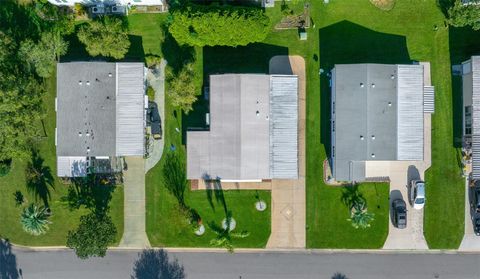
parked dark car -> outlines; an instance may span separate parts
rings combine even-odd
[[[480,213],[476,212],[475,211],[473,218],[472,217],[473,221],[472,219],[475,234],[478,236],[480,236]]]
[[[476,185],[473,189],[471,205],[472,210],[476,213],[480,213],[480,186],[478,185]]]
[[[394,226],[400,229],[402,229],[406,228],[407,224],[407,210],[405,201],[401,199],[397,199],[392,202],[393,216],[393,222]]]
[[[151,132],[153,136],[154,139],[161,139],[162,137],[162,132],[161,121],[157,104],[154,102],[149,102],[148,111],[147,117],[148,123],[151,127]]]

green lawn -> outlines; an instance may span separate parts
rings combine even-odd
[[[426,175],[428,200],[425,212],[425,235],[430,248],[458,248],[463,232],[463,185],[459,173],[453,141],[452,95],[450,73],[448,31],[443,24],[443,15],[436,5],[436,1],[398,1],[393,10],[386,12],[381,11],[366,1],[332,1],[329,5],[313,3],[312,17],[318,30],[313,29],[309,30],[309,39],[319,40],[320,67],[329,69],[336,63],[357,63],[361,62],[390,63],[403,63],[410,60],[430,61],[432,65],[432,81],[436,88],[436,112],[433,118],[433,147],[433,165]],[[329,102],[327,80],[323,77],[320,83],[321,93],[318,86],[318,63],[311,63],[316,66],[309,71],[307,114],[307,221],[309,228],[307,232],[307,246],[312,247],[347,247],[351,248],[366,247],[361,240],[355,240],[357,233],[346,234],[345,238],[350,239],[350,243],[335,238],[328,241],[323,240],[341,232],[333,228],[330,219],[336,215],[333,204],[322,204],[322,202],[335,203],[335,201],[327,199],[329,187],[322,184],[322,161],[326,156],[326,148],[329,144]],[[379,236],[370,247],[380,247],[384,242]],[[438,26],[438,31],[434,31],[434,26]]]
[[[43,136],[35,144],[39,151],[40,156],[45,160],[44,165],[49,167],[51,173],[55,178],[54,190],[51,190],[51,197],[50,206],[52,212],[50,230],[44,235],[35,237],[24,232],[21,227],[20,220],[20,214],[23,207],[15,207],[14,191],[21,191],[27,200],[27,204],[34,201],[33,197],[27,193],[25,178],[25,166],[29,159],[17,159],[13,160],[13,166],[11,171],[7,176],[0,178],[0,237],[10,239],[13,243],[31,246],[50,246],[65,245],[67,232],[76,229],[81,215],[88,213],[85,209],[71,211],[59,199],[67,194],[68,186],[61,183],[56,177],[55,133],[55,112],[56,80],[54,76],[47,80],[47,92],[44,101],[46,112],[46,117],[44,122],[45,128],[45,134],[43,131],[41,122],[38,126]],[[117,244],[123,233],[123,189],[120,185],[114,192],[110,204],[111,208],[110,213],[118,231],[117,236]]]
[[[382,246],[388,231],[388,187],[384,184],[367,184],[360,187],[366,198],[370,208],[377,216],[371,228],[364,231],[353,229],[347,221],[348,211],[340,201],[342,189],[324,186],[322,176],[322,163],[329,150],[329,97],[328,78],[318,75],[320,67],[328,71],[337,63],[409,63],[414,60],[432,62],[432,79],[437,91],[437,106],[433,121],[433,165],[427,174],[428,188],[428,202],[425,215],[425,235],[430,246],[448,248],[459,246],[463,230],[463,189],[456,158],[456,150],[453,145],[452,102],[449,56],[448,30],[443,25],[443,15],[433,0],[421,2],[410,0],[398,2],[392,11],[383,12],[366,1],[333,1],[327,5],[320,2],[312,2],[310,11],[314,26],[308,30],[308,41],[299,41],[297,30],[278,31],[273,30],[264,42],[236,48],[218,47],[193,50],[197,57],[199,72],[203,63],[203,82],[207,81],[208,73],[236,72],[241,73],[267,73],[269,60],[272,56],[281,54],[298,55],[305,57],[307,69],[307,246],[313,248],[378,248]],[[181,136],[171,129],[182,126],[183,133],[186,127],[202,127],[205,102],[200,100],[195,107],[195,111],[186,117],[176,119],[169,113],[167,117],[167,145],[181,142]],[[161,218],[174,203],[171,199],[148,198],[148,223],[157,222],[156,233],[151,232],[153,226],[149,225],[149,234],[155,244],[155,236],[164,224]],[[273,9],[267,9],[267,13],[275,23],[281,18],[280,5]],[[159,186],[152,187],[150,182],[148,188],[149,196],[168,195]],[[159,167],[148,174],[147,181],[160,181],[155,173],[161,171]],[[158,240],[162,244],[180,244],[181,240]],[[304,7],[299,2],[294,9],[299,12]],[[193,198],[197,193],[189,193],[188,197],[196,204]],[[182,49],[182,55],[190,51]],[[163,46],[161,50],[172,50]],[[151,200],[155,200],[154,211]],[[168,52],[163,51],[168,60]],[[189,245],[194,243],[183,240]]]

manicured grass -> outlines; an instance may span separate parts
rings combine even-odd
[[[430,248],[457,248],[463,232],[463,186],[455,156],[456,150],[453,143],[452,121],[452,94],[451,89],[448,38],[448,31],[443,24],[443,15],[433,0],[420,2],[411,0],[397,2],[394,8],[388,12],[380,11],[366,1],[336,1],[326,5],[316,2],[312,4],[311,15],[318,30],[309,29],[309,39],[319,40],[319,54],[321,67],[328,71],[336,63],[358,63],[363,62],[386,63],[404,63],[408,60],[430,61],[432,66],[432,81],[436,88],[436,112],[433,117],[432,138],[432,167],[427,173],[427,196],[428,200],[425,211],[425,235]],[[313,69],[309,69],[307,88],[307,193],[307,246],[312,247],[362,247],[362,241],[355,241],[356,233],[345,234],[345,239],[353,239],[346,246],[344,240],[338,241],[332,236],[341,232],[333,227],[330,219],[337,214],[334,207],[336,201],[324,198],[330,189],[322,183],[322,162],[327,152],[329,143],[329,92],[326,77],[318,82],[318,62]],[[379,247],[382,240],[378,238],[370,248]],[[324,238],[333,238],[327,242]],[[436,32],[434,26],[439,27]]]
[[[55,132],[55,112],[56,80],[55,75],[47,80],[47,90],[44,100],[44,104],[46,112],[46,117],[44,121],[45,129],[45,133],[43,132],[42,123],[38,125],[41,136],[35,144],[39,151],[40,156],[45,160],[44,165],[49,167],[51,173],[55,178],[55,188],[51,190],[51,198],[50,205],[52,213],[50,229],[45,235],[34,237],[24,232],[20,223],[20,214],[24,206],[16,207],[13,194],[17,191],[21,191],[27,200],[25,206],[34,201],[34,198],[26,191],[25,172],[25,167],[30,158],[21,159],[17,158],[13,160],[13,166],[11,171],[7,176],[0,178],[0,237],[10,239],[13,243],[18,244],[32,246],[52,246],[65,245],[67,232],[76,229],[80,216],[89,212],[84,209],[70,211],[65,204],[60,199],[67,194],[68,186],[61,183],[56,177]],[[117,228],[117,244],[123,233],[123,188],[118,186],[112,196],[110,213]]]

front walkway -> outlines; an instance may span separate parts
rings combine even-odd
[[[139,156],[131,157],[125,157],[125,161],[127,168],[123,175],[124,179],[124,233],[119,246],[123,248],[136,248],[141,249],[151,247],[145,230],[146,217],[145,214],[145,161],[143,157]]]
[[[468,178],[465,178],[465,201],[464,232],[464,236],[460,245],[459,250],[462,251],[480,251],[480,236],[476,236],[474,232],[473,225],[471,217],[470,197],[471,191],[469,184]]]
[[[299,83],[299,87],[298,96],[299,100],[298,131],[298,148],[299,178],[296,180],[272,180],[271,185],[272,189],[271,196],[272,205],[271,212],[271,234],[267,244],[267,248],[305,248],[306,242],[306,233],[305,229],[306,221],[306,212],[305,171],[305,122],[306,118],[305,103],[306,92],[305,75],[305,62],[303,58],[299,56],[275,56],[270,61],[270,74],[293,74],[298,75]]]
[[[162,130],[165,129],[165,70],[166,62],[163,58],[161,64],[154,69],[148,69],[147,77],[147,81],[150,86],[154,89],[155,93],[154,102],[157,104],[160,116]],[[146,173],[157,164],[160,160],[162,156],[164,148],[164,134],[162,131],[162,138],[158,140],[154,140],[153,137],[150,137],[150,141],[151,146],[149,149],[150,153],[145,163],[145,173]]]

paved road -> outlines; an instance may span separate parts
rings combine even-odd
[[[8,279],[23,278],[27,279],[46,278],[52,279],[61,278],[87,278],[91,279],[128,278],[149,279],[153,278],[192,279],[198,278],[219,279],[248,279],[255,278],[264,279],[301,278],[336,279],[346,278],[353,279],[378,279],[382,278],[396,279],[413,278],[418,279],[437,278],[444,279],[448,278],[461,279],[480,278],[480,255],[468,254],[379,254],[311,253],[237,253],[233,254],[217,253],[163,253],[159,251],[152,253],[144,252],[143,257],[134,251],[110,251],[105,258],[83,261],[78,259],[69,251],[43,252],[33,252],[14,249],[10,253],[4,245],[0,249],[0,279]],[[177,265],[173,261],[174,257],[179,259]],[[333,276],[337,273],[346,277]],[[15,272],[20,269],[21,275]],[[157,275],[163,273],[163,277]]]

